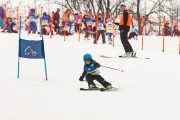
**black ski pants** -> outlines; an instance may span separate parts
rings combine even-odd
[[[126,53],[129,52],[134,52],[133,49],[128,40],[128,32],[124,31],[125,32],[120,32],[120,38],[123,46]]]
[[[94,37],[95,38],[94,43],[96,44],[98,43],[95,43],[99,40],[100,34],[102,37],[102,43],[106,43],[105,38],[105,31],[103,30],[97,30],[97,32],[95,32]],[[96,40],[96,34],[98,34],[97,37],[97,41]]]
[[[107,87],[109,85],[111,85],[109,82],[105,81],[103,77],[100,75],[95,75],[87,74],[86,77],[86,79],[88,83],[88,85],[92,85],[90,84],[95,85],[94,80],[98,81],[102,86]]]
[[[89,38],[90,32],[89,33],[88,28],[85,28],[83,29],[85,33],[85,37],[84,35],[85,38]]]

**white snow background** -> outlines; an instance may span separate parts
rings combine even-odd
[[[45,80],[44,65],[43,59],[39,60],[26,59],[20,58],[20,79],[17,78],[18,54],[18,34],[0,33],[0,53],[1,57],[0,62],[0,120],[180,120],[180,55],[178,54],[179,38],[165,37],[165,53],[162,52],[162,37],[156,36],[148,36],[144,37],[144,50],[141,50],[141,36],[139,36],[139,40],[130,40],[131,43],[134,49],[137,53],[138,59],[130,58],[101,58],[100,54],[116,57],[124,53],[119,35],[115,35],[115,47],[107,44],[102,44],[102,39],[99,40],[97,45],[93,44],[93,40],[83,40],[83,34],[81,37],[81,41],[79,43],[77,34],[67,37],[65,42],[63,36],[54,36],[51,40],[48,36],[44,36],[47,67],[48,77],[48,81]],[[81,87],[87,88],[87,83],[78,80],[83,70],[83,54],[88,53],[92,54],[94,60],[106,66],[124,70],[124,72],[117,71],[102,67],[100,67],[101,75],[114,86],[119,88],[119,91],[110,92],[90,91],[79,91],[80,86]],[[28,35],[24,32],[21,38],[30,39],[41,39],[38,35]],[[149,60],[142,58],[149,57]]]

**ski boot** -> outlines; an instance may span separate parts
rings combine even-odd
[[[100,88],[95,85],[91,84],[87,86],[89,87],[89,89],[95,90]]]

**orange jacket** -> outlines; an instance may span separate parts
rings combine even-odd
[[[62,17],[62,21],[65,22],[70,22],[69,15],[68,13],[64,13]]]
[[[120,20],[119,26],[120,25],[125,25],[130,27],[131,26],[131,22],[132,20],[131,15],[128,10],[124,10],[126,11],[123,11],[123,14]],[[128,13],[128,17],[127,18],[125,17],[124,16],[125,13]]]
[[[119,29],[120,31],[123,30],[127,32],[129,32],[131,24],[132,19],[130,14],[128,10],[124,10],[123,13],[123,14],[120,20],[119,25]]]

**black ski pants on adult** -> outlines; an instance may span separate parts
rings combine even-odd
[[[133,49],[128,40],[128,32],[126,31],[122,32],[120,32],[120,36],[122,44],[126,53],[129,52],[134,52]]]
[[[88,83],[88,85],[92,85],[90,84],[95,85],[94,81],[92,80],[95,80],[99,82],[102,86],[107,87],[109,85],[111,85],[109,82],[105,81],[103,77],[100,75],[95,75],[87,74],[86,77],[86,79]]]

